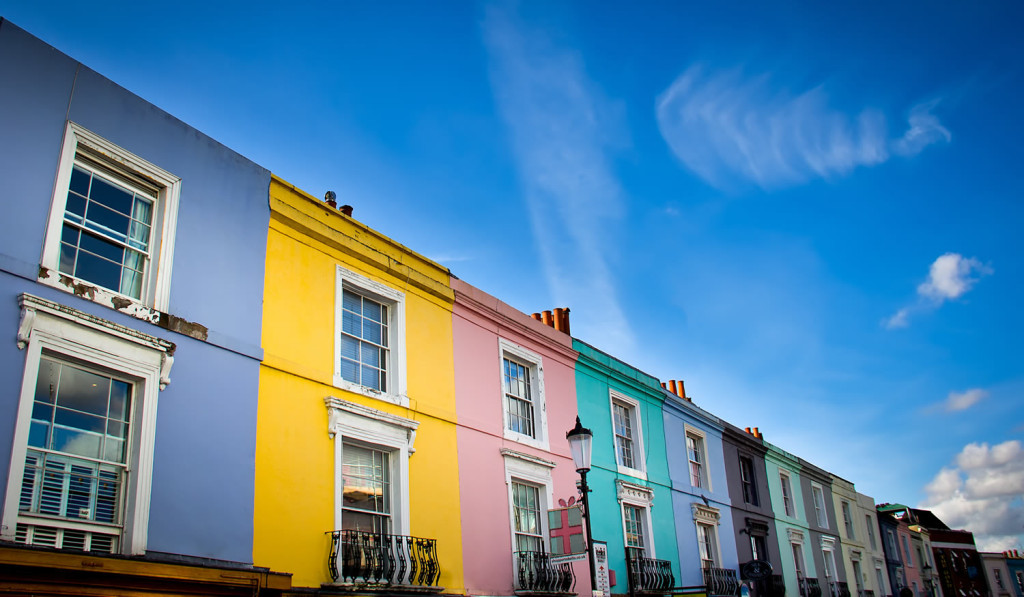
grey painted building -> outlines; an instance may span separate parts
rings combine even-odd
[[[831,474],[801,459],[800,490],[803,496],[811,539],[808,551],[812,554],[818,571],[823,595],[832,595],[832,597],[850,597],[850,591],[847,582],[845,566],[841,565],[842,547],[838,530],[838,521],[835,510],[831,484]]]
[[[758,430],[742,430],[726,422],[723,433],[723,447],[729,494],[731,500],[738,559],[741,564],[754,560],[768,561],[772,566],[773,576],[762,580],[747,580],[754,597],[782,596],[785,592],[782,573],[782,561],[769,491],[769,486],[765,463],[766,448]]]

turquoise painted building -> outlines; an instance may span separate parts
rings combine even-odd
[[[823,592],[829,590],[819,580],[814,554],[817,547],[813,542],[807,518],[801,480],[801,465],[798,457],[765,441],[768,450],[765,457],[766,471],[777,530],[783,577],[788,595],[803,595],[807,591],[814,592],[815,588],[822,588]]]
[[[624,595],[630,591],[626,557],[627,548],[635,562],[641,560],[647,572],[658,571],[644,576],[648,582],[664,583],[666,588],[678,583],[679,560],[672,503],[671,479],[666,455],[663,416],[664,393],[657,379],[630,366],[575,338],[572,347],[580,353],[576,368],[576,384],[578,408],[582,424],[593,431],[592,467],[588,480],[592,491],[590,499],[594,540],[607,542],[609,568],[616,580],[611,593]]]

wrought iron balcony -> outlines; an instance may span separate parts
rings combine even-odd
[[[664,593],[670,590],[675,584],[675,579],[671,569],[671,563],[666,560],[661,560],[645,557],[643,549],[628,547],[626,551],[628,580],[631,591],[636,594]]]
[[[440,592],[442,588],[436,586],[440,573],[435,539],[347,530],[330,532],[332,539],[328,565],[331,577],[335,583],[363,586],[386,586],[394,589],[404,587],[412,588],[419,592]]]
[[[819,582],[817,578],[804,578],[799,581],[801,586],[799,588],[801,597],[821,597],[822,591]]]
[[[703,569],[704,583],[707,589],[707,597],[726,596],[733,596],[739,594],[740,582],[736,570],[711,567],[706,565]]]
[[[841,581],[830,581],[830,590],[833,597],[851,597],[851,593],[847,582]]]
[[[516,592],[546,593],[552,594],[563,593],[571,593],[575,583],[575,578],[570,562],[557,563],[551,562],[551,555],[545,552],[529,551],[515,552],[516,570]]]

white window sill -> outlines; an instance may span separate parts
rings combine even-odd
[[[645,471],[640,470],[628,467],[621,465],[617,465],[617,473],[627,475],[634,477],[645,480],[647,480],[647,476]]]
[[[549,450],[547,439],[536,438],[510,430],[505,426],[503,435],[505,439],[536,448],[544,450]]]
[[[71,293],[81,298],[103,306],[111,308],[135,318],[155,324],[159,322],[160,312],[144,304],[138,300],[55,270],[41,267],[39,274],[38,281],[42,284],[62,291]]]
[[[394,394],[383,392],[342,379],[340,376],[335,376],[333,380],[333,384],[336,388],[385,402],[408,408],[409,404],[408,396],[403,394]]]

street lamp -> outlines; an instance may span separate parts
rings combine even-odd
[[[566,433],[566,437],[570,445],[570,450],[576,469],[581,478],[580,488],[582,496],[583,514],[587,539],[587,551],[592,592],[597,591],[596,580],[596,571],[595,566],[588,495],[590,491],[586,478],[591,466],[592,442],[592,432],[582,426],[579,416],[577,416],[575,427]]]

